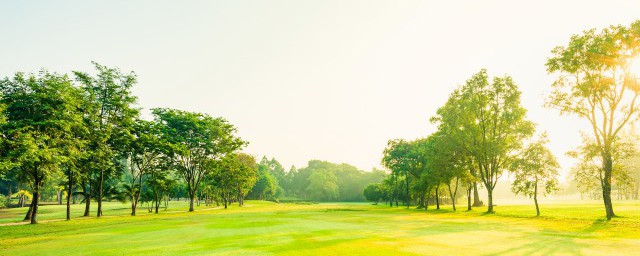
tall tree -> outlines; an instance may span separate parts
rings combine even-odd
[[[179,173],[186,183],[190,204],[189,211],[194,211],[194,203],[201,182],[205,175],[213,171],[216,168],[214,162],[220,160],[226,155],[245,146],[245,142],[235,135],[236,131],[235,127],[223,118],[214,118],[206,114],[197,113],[171,109],[155,108],[153,111],[156,121],[162,124],[162,129],[163,137],[170,149],[168,152],[172,160],[172,166]]]
[[[606,216],[608,220],[615,216],[611,196],[611,188],[613,168],[613,149],[620,132],[624,127],[638,119],[638,99],[640,95],[640,82],[630,69],[631,62],[640,55],[640,19],[629,26],[611,26],[600,31],[593,29],[585,31],[581,34],[572,36],[567,46],[560,46],[552,49],[552,57],[548,59],[546,64],[548,72],[557,76],[552,86],[552,91],[548,98],[547,105],[557,109],[564,114],[573,114],[589,121],[603,167],[602,193]]]
[[[131,139],[130,130],[134,120],[140,111],[132,106],[136,103],[136,97],[132,95],[131,90],[137,79],[135,73],[123,74],[116,68],[109,68],[93,62],[97,72],[95,76],[83,72],[75,71],[76,80],[81,83],[84,94],[83,110],[85,126],[88,130],[88,148],[89,156],[84,167],[88,178],[93,182],[98,194],[97,199],[98,206],[97,213],[98,217],[102,216],[102,202],[104,195],[104,180],[116,171],[118,158],[125,158],[127,141]],[[87,208],[90,203],[91,197],[86,198]]]
[[[512,184],[512,191],[516,194],[521,194],[533,199],[535,204],[537,216],[540,215],[538,200],[539,191],[541,190],[543,195],[550,193],[558,189],[558,180],[557,180],[559,165],[554,155],[545,145],[549,141],[544,133],[538,140],[528,145],[523,151],[517,159],[512,162],[512,171],[514,175],[514,180]]]
[[[66,154],[77,140],[74,134],[74,127],[81,123],[79,108],[79,92],[67,76],[42,71],[37,75],[26,75],[18,72],[12,79],[6,78],[0,82],[0,89],[2,93],[0,97],[0,103],[5,106],[4,112],[7,122],[1,125],[2,133],[5,137],[4,143],[6,156],[19,167],[21,171],[19,176],[23,182],[29,183],[33,192],[33,198],[27,218],[33,225],[37,223],[38,206],[42,187],[45,181],[57,173],[61,172],[61,166],[69,161],[69,156]]]
[[[506,169],[510,167],[515,155],[521,148],[523,140],[531,136],[534,129],[534,124],[526,119],[526,110],[521,106],[520,99],[521,92],[510,76],[495,77],[491,83],[485,69],[472,76],[460,89],[460,93],[455,95],[460,97],[460,106],[464,106],[464,116],[471,116],[460,123],[458,130],[462,133],[468,133],[469,140],[467,149],[478,168],[477,172],[488,193],[488,207],[487,212],[493,212],[493,192],[498,180]]]

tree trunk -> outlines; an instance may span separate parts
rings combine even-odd
[[[486,186],[487,191],[488,195],[488,208],[487,213],[492,213],[494,212],[493,207],[493,200],[492,196],[493,188]]]
[[[98,201],[97,217],[101,217],[102,215],[102,206],[103,192],[104,174],[104,170],[101,170],[100,173],[99,185],[98,190],[99,188],[98,195],[97,201]]]
[[[474,197],[473,206],[477,207],[482,206],[482,201],[481,203],[480,198],[477,186],[477,182],[474,182],[473,185]]]
[[[87,185],[83,185],[83,192],[85,196],[85,210],[83,216],[86,217],[90,216],[90,204],[92,195],[92,191],[91,184],[89,181],[89,187],[88,192],[86,186]]]
[[[395,179],[394,184],[395,188],[394,189],[394,195],[396,207],[398,207],[398,184],[397,175],[398,174],[394,175],[394,181]]]
[[[537,197],[538,183],[536,179],[536,182],[534,186],[534,199],[536,210],[537,215],[535,216],[540,216],[540,213]]]
[[[467,211],[471,211],[472,210],[472,206],[471,193],[473,189],[472,185],[471,187],[470,185],[467,189],[468,207]]]
[[[189,202],[190,207],[189,208],[189,212],[193,212],[194,211],[194,207],[195,193],[193,191],[189,191],[189,196],[190,204]]]
[[[37,224],[37,216],[38,206],[40,194],[38,190],[35,190],[33,196],[32,210],[31,215],[31,224]]]
[[[406,173],[405,171],[405,175],[406,193],[406,203],[408,209],[410,206],[410,199],[411,199],[409,191],[409,175],[408,170]]]
[[[451,185],[450,183],[446,184],[448,185],[449,193],[451,197],[452,207],[453,207],[453,211],[456,211],[456,199],[458,186],[459,180],[459,178],[456,178],[455,185],[453,190],[451,189]]]
[[[604,172],[604,179],[602,183],[603,195],[603,199],[605,207],[607,220],[609,220],[615,216],[613,209],[611,195],[612,166],[613,166],[611,154],[606,152],[603,156]]]
[[[71,215],[70,211],[72,194],[73,188],[73,173],[69,168],[68,179],[68,188],[67,199],[66,214],[66,218],[67,220],[71,220]]]
[[[435,196],[436,204],[436,209],[440,210],[438,209],[440,209],[439,198],[439,186],[440,185],[436,186]]]
[[[155,207],[155,212],[157,215],[159,207],[159,203],[160,197],[159,199],[157,195],[156,194]]]
[[[29,207],[28,212],[26,214],[24,219],[22,220],[24,221],[31,220],[32,216],[33,205],[35,201],[35,199],[32,199],[32,200]]]

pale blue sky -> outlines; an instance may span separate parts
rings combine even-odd
[[[571,35],[590,28],[600,28],[613,24],[627,24],[640,17],[640,1],[321,1],[0,1],[0,76],[8,76],[17,71],[36,71],[42,67],[53,71],[90,70],[92,60],[127,71],[134,70],[139,76],[139,85],[134,89],[143,108],[167,107],[198,111],[227,118],[239,128],[240,135],[251,143],[246,151],[259,157],[263,155],[274,156],[286,166],[303,166],[309,158],[351,163],[365,170],[377,166],[387,140],[394,138],[414,138],[425,136],[435,129],[427,120],[445,100],[453,88],[484,67],[492,74],[511,74],[523,92],[523,103],[530,111],[529,118],[550,134],[551,147],[567,170],[571,163],[563,154],[579,143],[578,129],[582,125],[573,118],[560,117],[557,111],[542,108],[544,96],[552,79],[545,71],[544,63],[552,47],[565,44]]]

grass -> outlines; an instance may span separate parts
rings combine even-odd
[[[615,204],[617,215],[624,216],[604,222],[602,206],[596,203],[582,204],[553,204],[541,206],[543,216],[535,217],[533,206],[498,206],[495,214],[483,214],[483,209],[453,212],[449,209],[435,210],[430,207],[429,211],[366,204],[340,203],[303,205],[299,204],[276,204],[271,202],[247,201],[244,207],[234,206],[228,209],[199,207],[194,213],[183,212],[188,208],[185,202],[171,202],[169,211],[149,215],[145,209],[139,209],[139,216],[128,216],[128,204],[106,203],[105,218],[76,218],[71,221],[44,221],[64,218],[64,206],[43,206],[40,220],[46,223],[35,225],[5,225],[21,220],[26,209],[0,209],[0,221],[6,224],[0,227],[0,255],[119,255],[126,254],[161,255],[347,255],[439,255],[446,254],[489,255],[633,255],[640,251],[640,202],[619,202]],[[81,205],[74,207],[74,215],[81,215],[83,209]]]

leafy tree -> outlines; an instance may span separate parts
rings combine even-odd
[[[135,216],[142,189],[143,177],[147,174],[154,172],[156,181],[160,177],[164,177],[167,175],[158,175],[157,172],[162,172],[161,168],[163,164],[163,153],[167,151],[167,143],[163,140],[161,126],[157,123],[153,121],[148,121],[136,119],[132,130],[133,138],[130,143],[128,151],[130,156],[128,158],[129,162],[130,182],[126,185],[131,203],[131,215]]]
[[[365,188],[363,192],[364,195],[367,200],[374,202],[376,206],[380,200],[384,200],[387,196],[387,188],[384,184],[380,183],[372,183]]]
[[[468,118],[461,119],[457,125],[459,133],[466,133],[466,149],[477,166],[477,173],[488,193],[488,207],[487,212],[493,212],[493,191],[504,170],[510,167],[515,155],[521,147],[523,140],[529,137],[533,132],[534,124],[526,119],[526,110],[520,105],[520,92],[517,86],[509,76],[497,77],[490,83],[486,70],[483,69],[468,80],[465,85],[460,88],[458,93],[452,94],[456,101],[460,101],[458,106],[462,106],[460,115]]]
[[[314,171],[308,178],[309,185],[306,190],[310,198],[314,200],[323,201],[330,201],[338,198],[339,194],[339,189],[337,184],[337,178],[333,173],[325,171]]]
[[[33,192],[33,198],[29,212],[25,219],[30,219],[32,224],[37,224],[38,205],[43,183],[49,178],[61,171],[61,166],[70,160],[65,153],[67,148],[75,142],[74,127],[80,123],[79,100],[79,93],[67,76],[42,71],[37,75],[26,75],[18,72],[13,79],[6,78],[0,81],[0,89],[2,93],[0,97],[0,103],[7,107],[3,111],[7,119],[1,126],[2,134],[8,139],[4,141],[6,157],[20,167],[19,179],[26,183],[29,183]]]
[[[512,184],[512,189],[515,194],[521,194],[533,199],[536,207],[536,213],[538,217],[540,213],[537,197],[539,193],[539,187],[541,187],[543,195],[550,193],[558,189],[558,182],[557,180],[559,165],[555,157],[551,151],[547,149],[545,145],[549,141],[544,133],[539,140],[528,145],[522,152],[520,157],[512,162],[512,168],[514,175],[514,180]]]
[[[258,169],[258,176],[257,180],[249,193],[249,197],[251,198],[263,200],[275,200],[278,186],[277,185],[277,181],[266,168],[260,168],[263,166],[259,164]]]
[[[640,83],[635,74],[631,74],[629,67],[632,60],[640,55],[640,19],[629,26],[611,26],[600,31],[593,29],[584,32],[580,35],[573,35],[567,45],[554,48],[546,64],[548,72],[558,75],[552,86],[552,93],[548,96],[547,106],[555,108],[564,114],[573,114],[589,121],[595,141],[595,147],[603,165],[602,193],[606,214],[608,220],[615,216],[611,199],[611,188],[614,165],[613,157],[615,144],[620,132],[624,127],[638,118],[638,99],[640,95]]]
[[[156,119],[162,126],[163,140],[167,141],[169,149],[169,155],[171,158],[171,165],[181,176],[185,181],[190,202],[189,211],[194,211],[194,202],[202,179],[209,173],[215,170],[215,162],[221,159],[228,154],[243,147],[247,143],[235,136],[236,128],[231,124],[222,118],[214,118],[209,115],[172,109],[157,108],[152,110]]]
[[[87,173],[86,178],[93,183],[98,194],[97,199],[98,206],[97,213],[98,217],[102,216],[102,202],[104,194],[104,182],[117,171],[118,160],[125,157],[128,142],[131,138],[130,130],[135,118],[140,112],[132,106],[136,103],[136,97],[132,95],[131,90],[137,81],[135,73],[123,74],[116,68],[109,68],[93,62],[97,73],[95,77],[83,72],[75,71],[76,80],[81,83],[84,92],[83,99],[84,124],[88,131],[88,156],[82,167]],[[91,188],[87,195],[85,216],[87,216],[91,198]]]
[[[401,139],[397,140],[390,140],[387,145],[383,153],[382,164],[391,170],[395,175],[402,174],[404,175],[406,198],[406,206],[410,208],[410,199],[409,184],[410,180],[409,176],[412,170],[415,170],[416,163],[415,154],[415,147],[412,146],[411,143]]]
[[[243,206],[243,200],[248,191],[253,188],[258,174],[256,162],[254,157],[243,153],[233,153],[235,154],[230,154],[221,160],[214,173],[214,179],[222,194],[225,210],[232,199],[235,196],[240,206]]]

